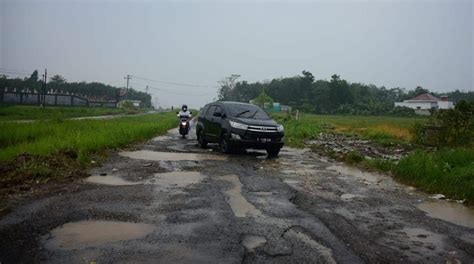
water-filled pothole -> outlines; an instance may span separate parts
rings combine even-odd
[[[97,184],[112,185],[119,186],[130,185],[134,185],[141,184],[141,182],[131,182],[123,179],[117,176],[114,176],[109,175],[105,176],[91,176],[89,177],[84,181]]]
[[[226,160],[228,157],[221,155],[215,155],[192,153],[186,153],[164,152],[160,152],[145,150],[140,150],[138,151],[130,151],[120,152],[119,154],[122,156],[134,159],[148,160],[157,161],[192,161],[213,160]]]
[[[170,188],[175,187],[180,188],[185,187],[192,184],[196,184],[202,181],[206,177],[200,173],[196,171],[175,171],[177,172],[156,173],[154,178],[149,181],[153,184],[158,185],[165,188]]]
[[[251,216],[255,217],[261,215],[261,211],[256,208],[243,197],[241,193],[242,185],[237,175],[226,175],[219,178],[232,184],[232,188],[224,192],[229,197],[228,202],[233,212],[236,217],[244,217]]]
[[[459,225],[467,227],[474,228],[474,210],[463,205],[454,202],[442,201],[427,201],[416,206],[421,210],[427,213],[430,217],[437,218]]]
[[[358,169],[344,166],[334,165],[335,166],[331,166],[327,167],[327,170],[330,170],[335,171],[341,174],[346,175],[352,176],[365,181],[372,182],[376,182],[380,179],[374,174],[369,172],[365,172]]]
[[[264,237],[252,235],[246,235],[243,239],[241,243],[246,249],[247,251],[252,252],[254,251],[254,249],[266,243],[267,241]]]
[[[152,225],[140,223],[121,222],[113,221],[81,221],[77,222],[67,223],[62,226],[56,228],[51,231],[51,238],[45,241],[45,247],[51,249],[55,249],[72,250],[98,246],[119,241],[139,239],[153,232],[154,228]]]

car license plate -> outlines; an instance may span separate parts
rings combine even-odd
[[[258,141],[262,143],[270,142],[272,140],[269,138],[258,138]]]

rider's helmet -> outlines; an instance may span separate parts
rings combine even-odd
[[[185,111],[187,111],[187,105],[183,104],[182,106],[182,110]]]

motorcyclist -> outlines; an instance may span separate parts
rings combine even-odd
[[[188,108],[187,105],[183,104],[181,110],[178,114],[178,117],[184,117],[188,118],[188,119],[192,117],[192,114],[189,110],[188,112]]]

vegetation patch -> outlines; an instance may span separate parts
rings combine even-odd
[[[320,133],[325,132],[325,133],[333,131],[347,135],[355,135],[362,138],[371,140],[383,145],[393,145],[408,144],[412,139],[411,129],[416,123],[424,124],[429,120],[425,117],[410,118],[404,117],[378,116],[345,116],[323,115],[301,114],[296,121],[295,115],[290,115],[285,113],[271,114],[278,122],[283,124],[285,128],[285,133],[286,143],[291,146],[299,147],[304,146],[306,140],[316,139]]]
[[[3,130],[0,136],[0,197],[19,190],[29,190],[33,186],[51,181],[57,181],[84,175],[84,169],[90,166],[91,156],[101,156],[105,150],[121,147],[134,142],[145,140],[155,135],[164,133],[177,124],[175,113],[168,112],[139,116],[132,116],[106,120],[52,120],[29,123],[4,122],[0,124]]]
[[[393,168],[393,172],[396,178],[406,183],[432,193],[441,193],[451,198],[455,199],[466,200],[469,204],[474,204],[474,149],[456,148],[454,149],[445,149],[434,152],[422,151],[416,151],[401,159],[399,163]]]

